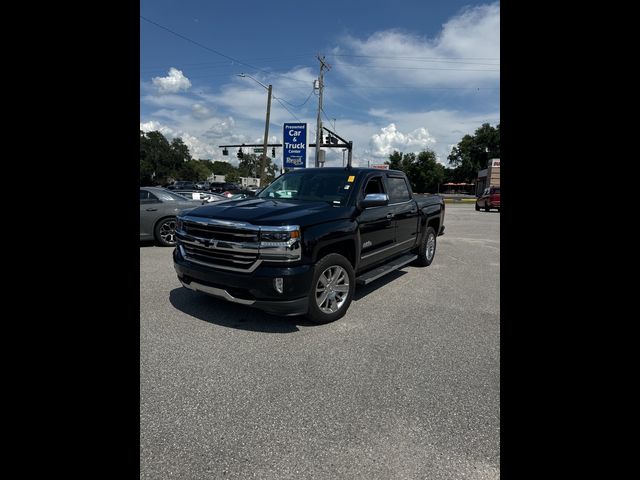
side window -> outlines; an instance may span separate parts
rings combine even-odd
[[[404,179],[400,177],[387,177],[387,181],[389,186],[389,191],[390,203],[398,203],[407,201],[411,198],[409,192],[408,188]]]
[[[148,204],[151,203],[159,203],[159,201],[158,197],[149,191],[145,190],[140,190],[140,203]]]
[[[382,178],[383,177],[380,176],[369,179],[365,188],[364,193],[365,197],[368,194],[385,193],[385,191],[382,182]]]

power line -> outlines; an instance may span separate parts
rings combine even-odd
[[[300,108],[305,105],[310,98],[313,93],[314,93],[314,89],[311,90],[311,91],[304,102],[302,104],[298,105],[294,105],[287,101],[283,99],[281,100],[288,104],[295,108]]]
[[[442,59],[457,60],[500,60],[500,57],[448,57],[444,56],[440,57],[424,57],[402,56],[387,56],[365,55],[336,54],[331,54],[328,56],[341,57],[371,58],[399,59],[420,60],[438,60]]]
[[[350,85],[344,85],[341,87],[345,88],[372,89],[378,88],[383,89],[412,89],[435,90],[499,90],[501,87],[430,87],[408,86],[372,86]]]
[[[447,68],[425,67],[397,67],[374,65],[364,65],[342,64],[337,64],[342,67],[357,68],[373,68],[377,69],[398,70],[433,70],[456,71],[466,71],[489,72],[497,72],[501,70],[497,69],[469,69]]]
[[[230,60],[241,65],[243,65],[260,72],[264,73],[283,77],[293,81],[296,81],[306,83],[306,81],[295,79],[282,74],[271,73],[265,70],[241,61],[211,48],[187,37],[153,21],[147,18],[140,14],[140,18],[166,31],[200,47],[206,50],[214,53]]]
[[[275,99],[280,103],[282,107],[290,113],[298,122],[303,123],[296,115],[292,112],[281,102],[279,98],[275,97],[272,97]]]

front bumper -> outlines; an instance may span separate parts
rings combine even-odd
[[[261,266],[249,273],[238,273],[220,270],[195,264],[184,259],[177,248],[173,252],[174,265],[177,275],[183,286],[190,289],[200,291],[224,300],[256,308],[272,314],[285,316],[306,314],[308,307],[308,296],[311,286],[313,271],[312,265],[302,265],[294,267],[281,267]],[[283,294],[278,293],[274,287],[274,279],[279,277],[283,278]]]

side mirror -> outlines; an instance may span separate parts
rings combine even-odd
[[[381,193],[377,193],[375,194],[367,194],[363,200],[361,201],[359,205],[361,209],[365,209],[371,207],[384,206],[388,205],[389,199],[387,194]]]

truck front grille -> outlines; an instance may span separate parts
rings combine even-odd
[[[228,222],[205,219],[201,221],[197,219],[189,220],[185,219],[176,231],[176,235],[181,253],[184,258],[192,262],[214,268],[239,272],[252,272],[259,266],[262,261],[259,257],[259,229],[250,227],[245,224],[236,224]]]
[[[249,273],[255,270],[261,262],[258,258],[258,254],[240,253],[234,253],[218,249],[198,246],[182,241],[179,246],[182,256],[186,259],[193,262],[211,267],[229,270]]]
[[[198,238],[219,240],[235,242],[258,242],[259,231],[247,230],[240,230],[229,227],[214,225],[206,225],[199,223],[188,221],[183,221],[183,231],[188,234]]]

